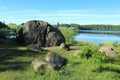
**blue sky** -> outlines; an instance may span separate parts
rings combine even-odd
[[[0,21],[5,21],[5,23],[13,23],[20,24],[30,20],[43,20],[48,22],[52,24],[57,24],[57,22],[62,23],[69,23],[86,24],[105,24],[120,25],[120,0],[0,0]]]

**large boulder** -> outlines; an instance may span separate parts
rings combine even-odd
[[[22,27],[19,31],[19,35],[18,37],[21,43],[22,42],[23,42],[27,44],[38,44],[42,47],[48,46],[46,47],[54,46],[58,46],[62,43],[65,42],[65,38],[64,37],[59,30],[58,30],[54,28],[47,22],[36,20],[31,20],[33,21],[29,21],[22,25]]]

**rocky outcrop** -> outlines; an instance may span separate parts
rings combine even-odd
[[[65,42],[65,38],[64,37],[59,30],[58,30],[54,28],[48,23],[43,21],[33,20],[31,21],[29,21],[23,25],[21,29],[19,30],[19,34],[18,38],[20,39],[17,39],[21,42],[23,42],[27,44],[38,44],[42,47],[48,46],[46,47],[54,46],[58,46],[62,43]]]

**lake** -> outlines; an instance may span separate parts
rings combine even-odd
[[[80,30],[79,33],[73,38],[77,41],[81,41],[94,42],[97,44],[104,42],[119,42],[120,44],[120,31],[114,31],[100,30]]]

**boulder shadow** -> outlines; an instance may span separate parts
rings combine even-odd
[[[42,53],[27,51],[29,50],[23,50],[13,49],[7,48],[3,48],[1,49],[0,50],[0,73],[1,71],[14,70],[12,71],[19,70],[25,70],[28,65],[29,67],[31,63],[31,59],[43,53],[41,52]],[[45,52],[47,51],[42,51]],[[28,59],[30,60],[27,60]]]
[[[120,69],[119,69],[112,67],[108,67],[110,66],[104,67],[100,66],[100,67],[92,71],[95,72],[101,73],[104,72],[110,72],[108,71],[112,72],[115,72],[119,74],[120,74]]]

